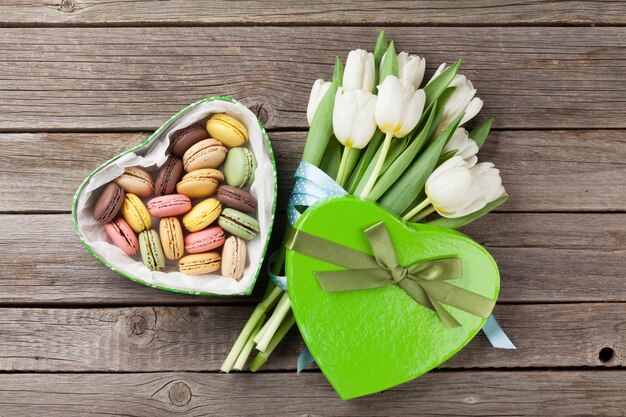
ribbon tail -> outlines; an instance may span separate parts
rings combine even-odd
[[[483,332],[494,348],[505,349],[517,349],[515,345],[513,344],[492,314],[487,319],[482,329]]]
[[[495,305],[495,301],[491,299],[467,290],[442,281],[422,281],[420,283],[431,299],[439,302],[462,310],[479,317],[488,318]]]
[[[305,347],[298,357],[297,362],[297,374],[299,374],[306,368],[312,364],[316,362],[315,361],[312,355],[308,349],[308,347]]]
[[[424,290],[420,285],[413,281],[406,279],[398,282],[397,285],[405,291],[419,304],[431,310],[436,311],[434,306]]]
[[[454,328],[462,326],[440,303],[429,296],[431,302],[433,306],[439,317],[444,324],[448,328]]]

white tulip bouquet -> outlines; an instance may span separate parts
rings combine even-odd
[[[349,53],[344,70],[341,60],[337,57],[332,81],[316,80],[313,85],[307,109],[309,129],[302,160],[321,169],[348,193],[377,203],[400,216],[407,222],[422,222],[430,218],[429,223],[450,228],[458,228],[481,217],[505,202],[507,198],[498,170],[489,162],[479,162],[476,155],[488,136],[493,120],[489,118],[469,132],[461,126],[478,115],[483,103],[469,79],[458,73],[460,61],[451,66],[441,65],[430,80],[421,88],[426,66],[424,58],[404,52],[396,53],[394,43],[387,41],[385,33],[381,30],[373,53],[355,49]],[[271,282],[262,301],[255,309],[221,368],[225,372],[244,369],[250,353],[256,347],[258,354],[250,363],[251,371],[258,370],[295,322],[291,312],[288,293]],[[279,276],[284,262],[284,247],[272,264],[272,273]]]

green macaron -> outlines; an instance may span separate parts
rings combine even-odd
[[[230,148],[224,164],[224,174],[227,184],[238,188],[247,187],[254,181],[254,177],[257,164],[254,155],[249,149],[241,147]]]
[[[148,269],[155,271],[164,269],[165,265],[165,259],[164,254],[159,237],[156,231],[152,229],[141,232],[139,235],[139,241],[140,251],[143,262]]]
[[[251,240],[259,233],[260,227],[258,221],[252,217],[235,209],[229,208],[225,208],[220,215],[218,222],[219,226],[226,231],[245,240]]]

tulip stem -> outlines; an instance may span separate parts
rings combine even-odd
[[[402,220],[415,222],[426,216],[434,211],[434,207],[430,210],[425,208],[431,204],[430,199],[426,198],[412,209],[405,215],[404,215]],[[423,209],[425,213],[420,213]]]
[[[430,206],[410,219],[409,221],[414,223],[418,222],[435,211],[435,207],[434,206]]]
[[[343,187],[349,176],[353,167],[350,167],[351,163],[351,158],[353,161],[352,155],[354,152],[358,152],[358,150],[354,148],[346,146],[344,149],[340,163],[336,180],[337,184]]]
[[[379,157],[369,178],[359,197],[364,198],[368,198],[370,193],[373,188],[383,166],[391,144],[393,137],[394,137],[392,133],[387,133],[384,140]]]

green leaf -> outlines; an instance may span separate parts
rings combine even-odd
[[[458,149],[454,149],[445,153],[440,156],[437,162],[436,167],[438,167],[445,162],[454,156],[458,153]]]
[[[344,68],[341,59],[337,56],[336,55],[335,64],[332,80],[337,81],[339,86],[341,86],[342,85],[343,75]]]
[[[443,148],[458,126],[463,116],[464,115],[460,115],[435,138],[426,149],[408,168],[393,185],[382,197],[378,202],[384,207],[398,214],[403,213],[412,203],[422,190],[428,178],[433,171],[440,156]]]
[[[429,109],[431,105],[435,102],[453,80],[461,64],[461,60],[457,60],[456,63],[445,70],[436,78],[423,88],[426,95],[425,109]]]
[[[346,189],[350,194],[354,194],[359,184],[382,142],[385,136],[383,132],[377,129],[373,137],[365,149],[349,179]]]
[[[338,87],[338,81],[334,80],[326,93],[320,102],[317,108],[307,135],[307,138],[302,156],[302,160],[310,163],[318,167],[320,163],[329,141],[333,133],[333,128],[332,119],[334,107],[335,97]]]
[[[320,163],[319,168],[332,178],[336,178],[338,171],[340,163],[341,155],[341,146],[339,142],[334,137],[330,139],[323,155]]]
[[[378,81],[379,79],[379,73],[380,63],[384,54],[388,47],[388,43],[384,29],[379,32],[374,51],[375,65],[375,80]],[[372,90],[372,93],[376,94],[377,90],[376,82]]]
[[[398,76],[398,70],[397,57],[393,40],[389,45],[382,59],[380,67],[379,81],[378,84],[382,84],[384,80],[387,76],[391,75]]]
[[[489,117],[480,125],[475,128],[469,133],[469,137],[475,141],[479,148],[483,145],[489,133],[493,123],[494,119],[493,117]]]
[[[504,203],[508,198],[506,194],[489,203],[484,207],[476,212],[457,218],[446,218],[442,217],[429,222],[431,224],[438,226],[456,229],[472,222],[480,218],[490,212]]]
[[[410,136],[407,136],[403,138],[395,138],[391,145],[388,153],[383,164],[383,166],[379,175],[383,175],[389,167],[396,159],[407,147],[410,141]]]
[[[437,110],[430,111],[428,119],[416,138],[411,142],[404,152],[399,155],[376,183],[369,195],[368,198],[374,200],[378,200],[398,179],[405,171],[418,154],[422,148],[427,142],[432,134],[430,128],[434,120],[437,119]]]

